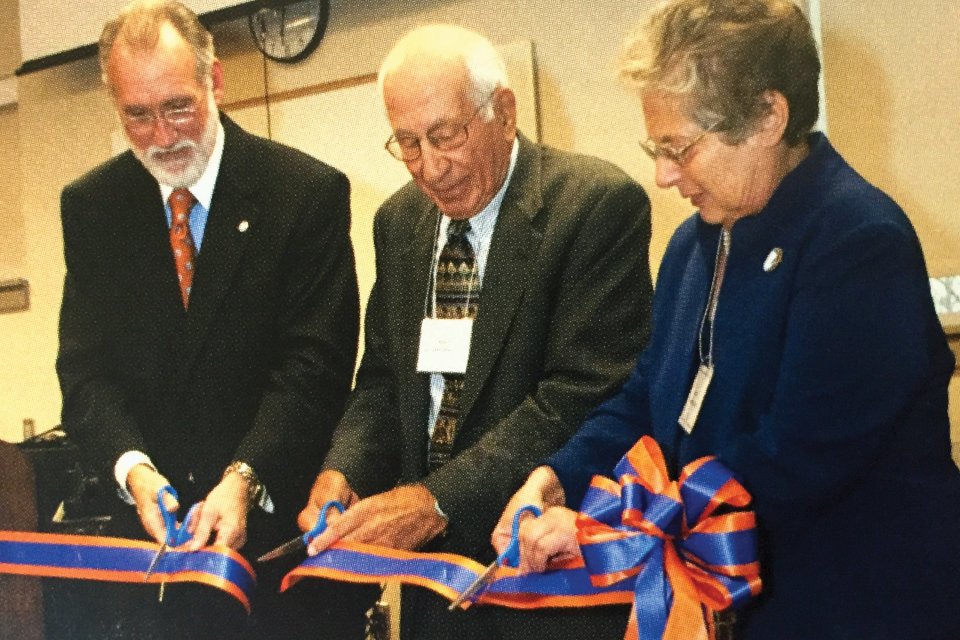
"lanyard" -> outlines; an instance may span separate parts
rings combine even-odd
[[[698,340],[698,350],[701,364],[712,366],[713,362],[715,321],[718,299],[730,251],[731,241],[731,235],[729,229],[723,228],[720,235],[715,262],[715,267],[708,304],[701,322]],[[704,339],[705,333],[707,338],[707,348],[704,352]],[[706,329],[709,322],[709,330]]]

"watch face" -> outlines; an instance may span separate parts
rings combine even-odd
[[[323,37],[327,23],[329,5],[327,0],[304,0],[280,6],[263,7],[249,16],[248,24],[256,45],[266,57],[277,61],[290,62],[302,60],[315,49]]]

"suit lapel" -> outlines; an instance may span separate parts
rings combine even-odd
[[[532,221],[542,207],[542,187],[540,158],[538,148],[520,135],[520,147],[516,165],[498,215],[485,270],[478,312],[473,331],[461,407],[464,424],[480,394],[504,345],[509,328],[518,309],[523,293],[528,285],[530,256],[535,255],[542,236],[541,232],[533,227]]]
[[[401,401],[408,407],[403,423],[412,431],[404,441],[420,444],[409,455],[419,456],[417,469],[426,469],[427,431],[425,427],[429,414],[430,397],[429,388],[429,374],[416,372],[421,324],[425,314],[425,303],[430,287],[434,251],[439,213],[435,206],[426,206],[414,224],[412,236],[402,249],[399,264],[406,266],[400,275],[399,297],[396,301],[399,326],[394,329],[403,350],[402,361],[410,363],[408,369],[410,377],[403,389]]]
[[[185,320],[173,258],[169,242],[169,231],[166,221],[162,199],[156,180],[130,155],[131,167],[125,200],[118,208],[119,219],[116,227],[122,247],[116,249],[131,255],[125,264],[136,265],[130,273],[123,276],[128,283],[122,289],[136,296],[138,313],[149,335],[164,336],[158,343],[173,345],[174,349],[179,349]]]
[[[247,135],[231,122],[224,118],[225,141],[223,154],[201,247],[198,258],[186,321],[186,342],[184,352],[184,361],[189,371],[204,340],[215,315],[230,287],[247,246],[248,230],[260,223],[265,223],[251,191],[250,185],[240,178],[249,172],[242,162],[250,157],[244,150]]]

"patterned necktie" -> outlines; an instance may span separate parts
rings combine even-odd
[[[189,225],[189,216],[193,205],[196,201],[187,188],[178,188],[172,192],[169,198],[169,202],[171,213],[170,240],[176,267],[177,273],[184,309],[188,308],[189,298],[191,290],[194,270],[195,248]]]
[[[435,282],[435,314],[438,319],[450,319],[475,318],[477,311],[480,286],[474,250],[466,236],[471,226],[467,220],[452,220],[447,231],[447,241],[438,259]],[[460,405],[464,382],[463,374],[444,374],[444,390],[431,438],[428,461],[430,471],[436,470],[450,460],[453,442],[461,417]]]

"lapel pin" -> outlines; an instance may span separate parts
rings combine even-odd
[[[763,264],[763,270],[768,273],[773,271],[781,264],[783,256],[782,248],[776,247],[769,252],[769,253],[766,257]]]
[[[246,220],[244,220],[239,223],[237,228],[240,233],[243,233],[248,230],[249,226],[249,222]]]

